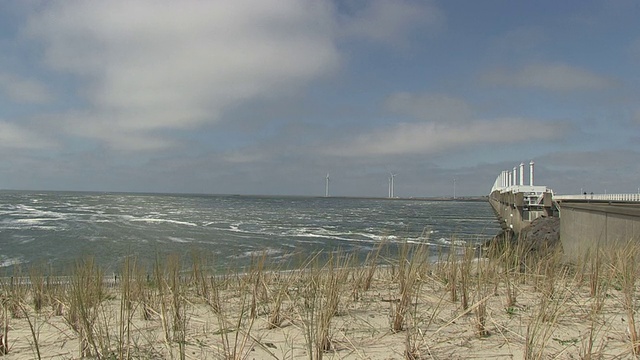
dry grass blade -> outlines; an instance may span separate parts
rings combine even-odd
[[[0,314],[0,355],[5,355],[9,353],[9,344],[8,340],[9,324],[9,315],[8,317],[9,312],[8,307],[9,299],[5,297],[0,297],[0,303],[2,312]]]

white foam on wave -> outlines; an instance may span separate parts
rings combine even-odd
[[[269,256],[275,255],[283,253],[283,251],[278,249],[268,248],[267,249],[259,250],[254,250],[246,251],[239,255],[231,256],[233,258],[246,258],[250,257],[266,255]]]
[[[169,236],[167,238],[173,242],[178,243],[188,243],[192,242],[193,239],[187,239],[175,237]]]
[[[289,236],[312,238],[321,238],[352,242],[369,243],[383,241],[395,241],[399,238],[394,235],[382,235],[364,232],[342,232],[329,230],[325,228],[303,228],[299,229],[295,229],[284,235]]]
[[[240,227],[246,223],[243,222],[236,222],[238,223],[233,223],[228,226],[228,228],[217,228],[217,229],[229,231],[238,234],[242,234],[257,235],[255,234],[266,236],[282,236],[282,233],[277,233],[273,231],[268,231],[268,229],[262,227],[262,225],[255,223],[250,223],[246,225],[247,229],[243,229]]]
[[[32,218],[45,218],[53,220],[63,220],[67,218],[65,214],[53,211],[43,210],[21,204],[19,204],[14,207],[19,212],[15,215],[21,215]]]
[[[48,221],[54,221],[57,219],[45,218],[27,218],[23,219],[17,219],[10,221],[17,224],[38,225]]]
[[[34,238],[32,237],[26,237],[24,238],[20,240],[19,239],[19,244],[26,244],[34,241]]]
[[[229,230],[234,231],[240,232],[241,230],[239,228],[243,223],[241,222],[237,222],[239,223],[234,223],[229,225]]]
[[[158,223],[170,223],[180,225],[184,225],[197,227],[198,225],[194,223],[190,222],[174,220],[169,219],[149,218],[133,218],[128,221],[137,222]]]
[[[447,239],[443,237],[440,238],[436,240],[436,244],[445,245],[450,245],[463,246],[467,245],[467,242],[463,240],[449,239]]]
[[[0,257],[0,268],[12,266],[17,265],[23,263],[23,260],[19,258],[9,258],[2,256],[4,257]]]
[[[23,230],[27,228],[42,230],[49,230],[56,231],[64,229],[64,224],[60,226],[52,224],[52,222],[58,219],[42,218],[21,218],[19,219],[7,219],[0,222],[0,229],[7,230]]]

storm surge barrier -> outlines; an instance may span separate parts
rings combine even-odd
[[[617,246],[640,240],[640,193],[614,194],[599,194],[587,193],[567,195],[558,195],[546,186],[534,185],[534,161],[529,163],[529,184],[524,185],[524,164],[507,171],[502,171],[494,183],[489,196],[489,201],[503,229],[512,232],[517,236],[527,226],[538,217],[560,216],[560,239],[567,260],[578,260],[586,254],[604,246]]]
[[[518,234],[535,219],[542,216],[552,216],[554,212],[553,203],[553,192],[545,186],[534,185],[534,164],[533,161],[529,163],[529,184],[524,184],[525,174],[525,167],[523,162],[519,167],[514,167],[512,171],[502,171],[495,181],[489,196],[489,201],[500,222],[503,230],[508,230]]]

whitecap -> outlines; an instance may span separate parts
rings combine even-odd
[[[464,246],[468,243],[467,242],[463,240],[450,240],[443,237],[440,238],[436,240],[437,242],[438,243],[442,245],[449,245]]]
[[[134,222],[138,222],[159,223],[170,223],[180,225],[184,225],[197,227],[198,225],[194,223],[182,221],[172,220],[168,219],[148,218],[133,218],[129,220]]]
[[[231,256],[233,258],[245,258],[259,256],[265,255],[270,256],[278,254],[280,254],[284,251],[278,249],[268,248],[267,249],[246,251],[239,255]]]
[[[23,260],[22,260],[18,258],[9,258],[3,257],[1,258],[0,259],[0,268],[5,267],[7,267],[17,265],[23,263]]]

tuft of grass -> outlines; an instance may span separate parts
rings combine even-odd
[[[489,331],[487,328],[487,300],[490,296],[490,273],[486,261],[477,261],[477,271],[476,286],[475,290],[477,306],[476,306],[474,311],[475,317],[475,328],[476,334],[480,337],[485,337],[490,335]]]
[[[31,285],[31,296],[34,310],[39,313],[43,306],[46,306],[45,287],[45,279],[43,270],[41,266],[36,265],[30,268],[29,274],[29,278]]]
[[[80,357],[87,357],[94,356],[99,357],[105,355],[106,351],[105,345],[97,324],[99,315],[99,306],[105,298],[105,292],[103,288],[103,277],[102,272],[95,262],[93,257],[89,257],[77,262],[74,272],[70,278],[69,289],[66,295],[67,297],[65,301],[68,309],[64,314],[65,320],[72,330],[78,334],[79,340],[79,347],[78,352]]]
[[[267,322],[267,329],[272,329],[281,327],[284,320],[284,317],[282,313],[282,307],[284,302],[288,297],[288,290],[289,284],[295,283],[297,272],[285,272],[283,277],[279,279],[279,283],[275,290],[275,296],[273,296],[273,303],[271,307],[269,312],[269,316]]]
[[[635,316],[636,309],[635,302],[635,289],[636,285],[638,268],[637,264],[638,256],[638,246],[630,242],[616,252],[615,267],[617,272],[617,276],[620,282],[623,294],[623,303],[627,316],[627,331],[630,342],[631,351],[634,356],[640,355],[640,342],[636,325]]]
[[[419,281],[420,271],[424,265],[428,258],[428,246],[422,244],[412,245],[405,241],[400,247],[398,255],[398,275],[397,279],[399,287],[398,301],[392,303],[392,312],[391,331],[396,333],[402,331],[406,326],[405,320],[412,298],[416,292]]]
[[[545,264],[541,267],[545,270],[545,276],[542,277],[542,288],[545,289],[541,295],[531,317],[526,329],[525,341],[524,358],[528,360],[540,359],[545,358],[545,350],[548,346],[552,335],[564,311],[567,311],[567,305],[573,295],[569,286],[573,283],[568,276],[569,274],[568,268],[562,265],[559,261],[560,257],[557,253],[549,253],[544,258],[539,260]]]
[[[466,311],[469,307],[469,285],[471,274],[471,270],[473,261],[476,251],[471,244],[467,244],[463,250],[463,255],[459,265],[460,271],[460,279],[461,301],[462,309]]]

